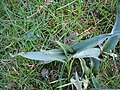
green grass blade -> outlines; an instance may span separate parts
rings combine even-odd
[[[89,77],[89,72],[90,74],[89,68],[88,68],[84,59],[79,59],[80,61],[81,66],[83,73],[81,74],[85,75],[84,74]]]
[[[62,88],[67,86],[72,85],[72,83],[68,83],[57,87],[58,88]]]
[[[57,9],[58,10],[62,9],[72,4],[78,0],[75,0],[71,2]]]

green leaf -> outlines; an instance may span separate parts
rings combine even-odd
[[[100,67],[100,60],[94,59],[96,58],[91,58],[91,66],[93,70],[92,70],[95,75],[97,75]]]
[[[114,49],[118,42],[120,37],[120,33],[119,35],[109,38],[105,43],[103,47],[103,51],[105,52],[109,52]],[[118,4],[117,7],[117,11],[116,22],[113,28],[111,33],[113,34],[116,33],[120,32],[120,4]]]
[[[98,82],[97,78],[95,78],[94,74],[92,77],[92,81],[94,85],[95,88],[100,88],[100,84]]]
[[[103,40],[104,41],[112,35],[109,34],[101,34],[103,35],[96,36],[92,38],[85,40],[81,41],[77,44],[73,46],[73,49],[75,52],[80,51],[87,49],[92,48],[96,46],[101,44],[102,42],[103,44]]]
[[[95,58],[99,60],[100,60],[98,57],[100,54],[101,53],[99,48],[92,48],[79,52],[78,52],[72,56],[74,57],[72,58]]]
[[[113,33],[120,32],[120,2],[117,6],[117,10],[116,21],[111,33]]]
[[[110,38],[105,42],[105,44],[103,46],[103,50],[101,51],[107,52],[111,52],[111,50],[113,50],[117,44],[119,40],[120,36],[115,36]]]
[[[60,49],[55,49],[51,50],[45,50],[37,52],[26,52],[28,53],[23,52],[16,54],[26,58],[35,60],[48,61],[50,62],[55,60],[62,61],[68,58],[66,58],[66,57]],[[16,56],[16,55],[15,54],[15,56]],[[13,55],[13,57],[14,57],[14,56]]]
[[[76,88],[78,89],[76,90],[83,90],[82,87],[82,82],[79,81],[79,77],[77,71],[75,74],[76,79],[76,83],[74,83]]]
[[[64,52],[66,55],[67,53],[68,52],[73,53],[74,52],[71,46],[64,44],[58,41],[56,41],[59,46],[60,44],[60,46]]]

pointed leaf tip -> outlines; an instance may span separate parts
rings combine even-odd
[[[20,55],[21,56],[26,58],[35,60],[48,61],[50,62],[56,60],[60,61],[63,60],[63,61],[68,58],[66,58],[66,57],[60,49],[55,49],[51,50],[46,50],[35,52],[26,52],[28,53],[22,52],[17,54],[16,56]]]

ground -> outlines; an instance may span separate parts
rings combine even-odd
[[[3,90],[58,90],[58,86],[65,84],[70,82],[70,78],[76,71],[80,73],[81,69],[80,68],[80,62],[74,61],[70,75],[68,75],[69,69],[63,63],[56,61],[52,62],[48,64],[48,63],[43,64],[42,62],[33,60],[26,59],[22,57],[18,57],[12,58],[9,53],[15,54],[20,52],[37,51],[48,49],[56,48],[59,46],[54,41],[60,41],[66,44],[70,44],[73,40],[77,39],[79,35],[89,32],[83,39],[90,38],[97,35],[105,33],[109,33],[112,29],[115,22],[116,10],[116,6],[117,0],[101,0],[98,2],[82,2],[78,0],[62,0],[54,2],[40,10],[41,5],[44,5],[45,2],[42,0],[0,0],[0,89]],[[100,84],[102,88],[120,88],[120,63],[119,59],[115,61],[110,60],[110,58],[106,58],[101,64],[100,70],[98,76]],[[119,42],[114,51],[120,58],[120,44]],[[49,83],[55,80],[59,80],[64,79],[56,83],[51,84]],[[64,90],[71,90],[69,86],[61,89]],[[87,89],[95,87],[90,83]],[[48,77],[48,78],[44,76],[44,71]]]

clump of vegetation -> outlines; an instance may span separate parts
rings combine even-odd
[[[100,88],[100,86],[97,80],[96,81],[96,76],[95,76],[99,70],[100,64],[100,60],[101,62],[104,57],[102,58],[100,58],[100,55],[103,56],[103,54],[110,55],[113,57],[116,57],[116,54],[112,53],[111,51],[114,49],[118,42],[120,37],[120,5],[118,5],[117,8],[117,15],[116,22],[113,28],[111,33],[107,34],[102,34],[98,36],[93,37],[89,39],[84,40],[80,40],[77,44],[73,44],[72,46],[64,44],[58,41],[55,42],[61,47],[57,49],[48,50],[44,50],[36,52],[23,52],[16,54],[26,58],[36,60],[40,60],[46,62],[51,62],[56,60],[66,64],[68,67],[67,62],[70,62],[71,60],[78,59],[80,61],[82,70],[82,75],[79,77],[76,71],[75,75],[75,79],[71,78],[71,83],[60,86],[57,88],[59,88],[74,84],[73,85],[77,88],[75,89],[80,90],[87,89],[88,83],[91,81],[94,85],[95,88]],[[90,65],[88,67],[86,63],[89,61],[90,61]],[[83,87],[82,88],[82,83],[85,86]],[[14,57],[14,55],[10,55],[13,57]],[[70,72],[69,73],[70,75]]]
[[[120,75],[119,71],[120,63],[118,59],[120,53],[119,40],[119,5],[117,8],[117,17],[115,25],[114,24],[116,11],[114,6],[117,4],[117,0],[85,0],[87,1],[79,0],[0,0],[0,62],[0,89],[3,90],[38,90],[71,90],[77,90],[96,88],[120,88]]]

